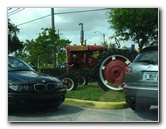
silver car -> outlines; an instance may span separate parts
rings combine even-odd
[[[144,48],[131,64],[127,67],[126,66],[125,79],[125,85],[123,89],[125,93],[126,102],[129,104],[130,108],[136,111],[147,111],[151,106],[152,105],[158,105],[158,98],[159,100],[158,93],[159,89],[158,84],[159,86],[158,80],[159,76],[158,69],[159,71],[158,58],[158,46],[150,46],[145,48]]]

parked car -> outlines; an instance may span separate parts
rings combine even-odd
[[[65,99],[66,91],[61,81],[58,79],[52,76],[47,75],[37,72],[29,65],[22,60],[18,58],[12,56],[8,56],[8,109],[10,109],[16,107],[28,107],[35,106],[39,107],[50,106],[54,106],[56,107],[60,105]]]
[[[125,80],[125,84],[123,89],[124,89],[126,101],[129,104],[130,108],[136,111],[147,111],[151,106],[152,105],[158,105],[158,98],[159,100],[158,93],[159,89],[158,84],[159,86],[158,80],[159,76],[158,72],[159,68],[158,61],[158,47],[157,45],[153,45],[143,49],[131,64],[127,67],[126,66]]]

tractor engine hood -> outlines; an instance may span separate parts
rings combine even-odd
[[[92,45],[94,46],[90,45],[89,46],[89,51],[104,51],[108,49],[104,46]]]

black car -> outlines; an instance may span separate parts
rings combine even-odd
[[[152,105],[158,105],[158,98],[159,100],[158,93],[159,89],[158,85],[159,75],[158,70],[159,72],[158,57],[158,46],[156,45],[152,45],[143,49],[132,63],[127,67],[126,66],[125,80],[125,84],[124,89],[126,101],[129,104],[130,108],[136,111],[147,111],[151,106]]]
[[[61,81],[58,79],[54,77],[37,72],[29,65],[20,59],[12,56],[8,56],[8,109],[15,107],[30,107],[34,106],[38,107],[38,106],[42,107],[47,106],[54,106],[56,107],[60,105],[65,99],[66,91]]]

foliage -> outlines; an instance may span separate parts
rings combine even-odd
[[[122,40],[127,40],[131,39],[132,40],[136,43],[138,43],[140,49],[144,48],[142,47],[150,43],[158,42],[158,9],[156,8],[114,8],[109,12],[107,13],[108,17],[108,21],[110,24],[110,28],[113,28],[115,31],[116,36],[120,36]]]
[[[109,47],[109,45],[107,41],[103,42],[102,41],[101,45],[107,47]]]
[[[54,58],[54,51],[57,56],[58,61],[65,61],[66,59],[65,49],[64,49],[66,45],[70,43],[70,41],[68,40],[60,39],[59,35],[57,34],[56,33],[55,29],[49,28],[41,28],[42,31],[35,40],[26,40],[25,46],[25,50],[27,54],[29,57],[28,62],[32,62],[30,63],[36,66],[38,66],[47,67],[52,66]],[[62,54],[64,56],[61,56]],[[60,56],[58,56],[59,54]]]
[[[60,63],[64,63],[66,60],[66,46],[70,44],[72,42],[66,39],[59,39],[57,42],[56,51],[57,49],[57,62]]]
[[[19,33],[19,30],[16,25],[12,24],[9,18],[8,20],[8,54],[15,53],[13,52],[19,51],[23,49],[23,42],[21,42],[17,36],[17,33]]]

